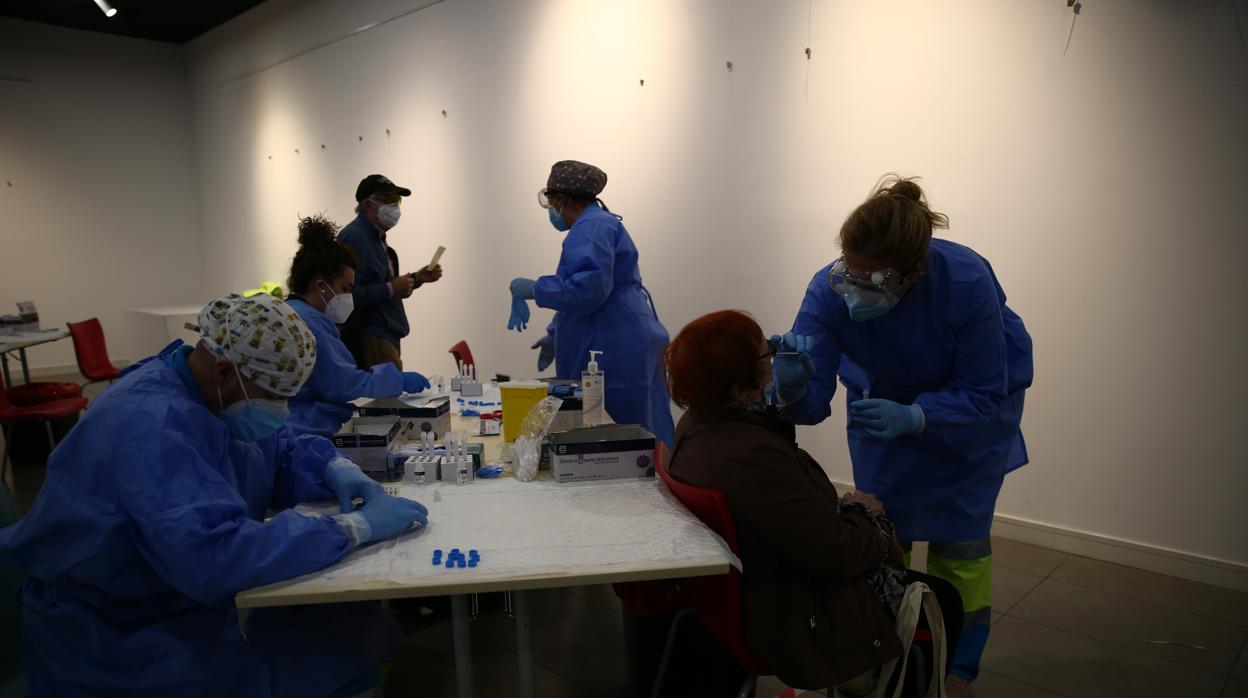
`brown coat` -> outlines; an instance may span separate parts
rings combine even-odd
[[[788,685],[804,688],[826,688],[848,680],[901,654],[892,621],[877,599],[864,574],[880,565],[888,552],[873,522],[862,513],[838,513],[838,493],[820,466],[795,444],[794,427],[775,417],[737,408],[691,409],[678,423],[676,442],[669,469],[674,478],[693,485],[719,490],[725,497],[735,522],[742,564],[742,612],[746,641],[752,653]]]

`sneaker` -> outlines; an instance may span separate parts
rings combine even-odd
[[[960,676],[950,675],[946,677],[945,686],[945,692],[946,698],[971,698],[972,693],[968,682]]]

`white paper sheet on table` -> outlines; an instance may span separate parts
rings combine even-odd
[[[456,575],[530,574],[637,562],[672,563],[693,559],[720,558],[739,568],[740,564],[720,538],[683,507],[659,480],[633,480],[604,483],[559,484],[546,480],[524,483],[508,477],[462,485],[446,483],[400,486],[400,495],[416,499],[429,508],[429,526],[396,539],[359,549],[335,565],[299,580],[339,584],[385,581],[401,584],[413,584]],[[479,550],[481,561],[477,568],[451,569],[431,564],[433,549]],[[337,512],[336,504],[299,506],[297,510],[309,514]]]

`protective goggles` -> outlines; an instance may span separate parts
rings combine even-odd
[[[828,275],[831,287],[839,296],[848,297],[851,293],[864,294],[877,294],[890,301],[894,301],[900,298],[902,285],[906,275],[893,268],[873,271],[863,271],[851,269],[842,257],[837,259],[830,268]]]
[[[547,194],[548,190],[544,187],[538,191],[538,202],[540,207],[544,209],[548,209],[552,207],[551,206]]]

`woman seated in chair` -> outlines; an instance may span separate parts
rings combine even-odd
[[[895,632],[894,615],[907,585],[919,580],[937,593],[950,643],[959,636],[962,604],[949,582],[902,568],[900,551],[881,502],[863,491],[839,494],[819,464],[796,444],[794,426],[780,418],[767,399],[774,353],[755,320],[741,311],[724,310],[698,318],[683,329],[665,350],[672,399],[687,411],[678,425],[668,472],[677,480],[722,492],[734,519],[743,569],[741,580],[743,625],[748,649],[789,686],[809,688],[837,687],[840,696],[871,695],[881,666],[900,655],[902,646]]]

